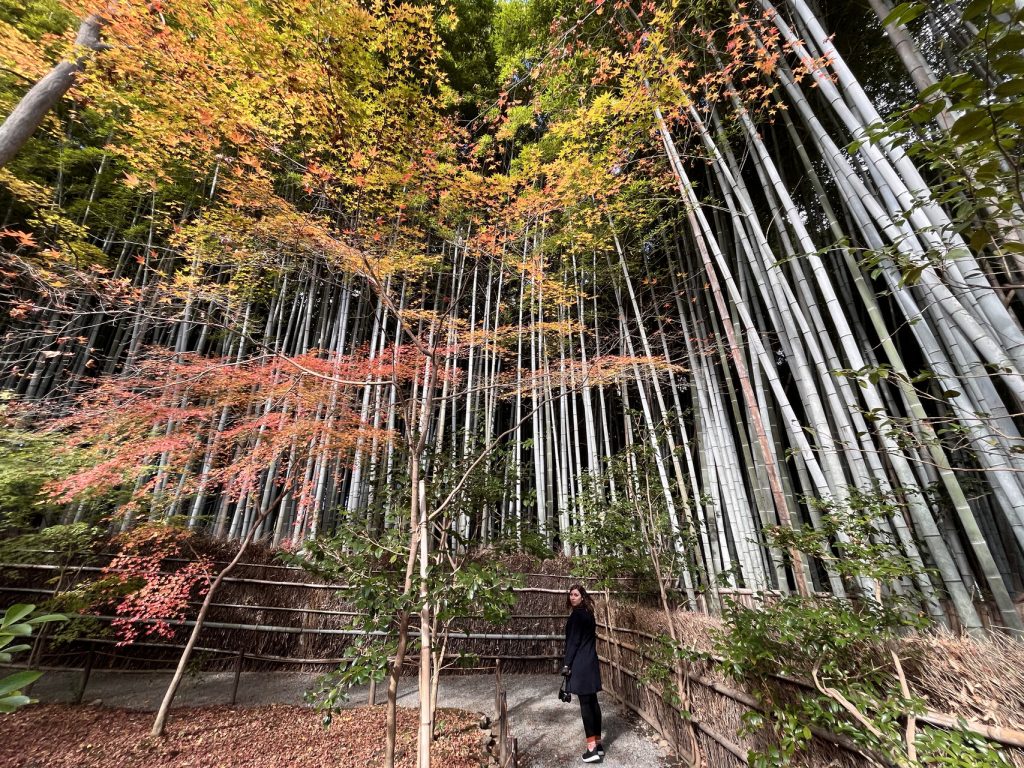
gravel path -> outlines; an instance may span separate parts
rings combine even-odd
[[[557,679],[554,675],[508,675],[504,678],[513,733],[518,739],[524,768],[559,768],[583,764],[579,759],[585,746],[577,702],[565,704],[556,699]],[[608,768],[653,768],[670,765],[667,754],[648,725],[616,703],[609,694],[601,694],[607,754],[602,764]],[[157,709],[171,675],[147,672],[113,672],[96,670],[92,674],[84,701],[105,706],[147,710]],[[303,693],[314,677],[309,674],[251,672],[242,674],[238,692],[238,705],[303,704]],[[494,679],[491,675],[442,677],[438,706],[459,708],[494,716]],[[175,701],[175,708],[229,703],[233,673],[223,672],[186,677]],[[50,671],[35,686],[31,694],[43,702],[72,702],[81,678],[79,673]],[[399,691],[399,706],[417,706],[417,687],[415,678],[403,678]],[[356,688],[349,699],[354,706],[367,702],[367,688]],[[378,692],[378,703],[384,696],[383,686]]]

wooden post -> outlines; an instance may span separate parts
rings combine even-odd
[[[75,700],[75,704],[81,704],[83,700],[87,685],[89,681],[94,664],[95,658],[95,649],[90,648],[87,656],[86,663],[83,673],[82,679]]]
[[[233,684],[230,705],[235,706],[237,699],[237,694],[239,686],[241,673],[245,654],[244,651],[239,651],[235,663]]]
[[[499,749],[499,766],[506,766],[509,754],[508,744],[507,709],[506,695],[503,690],[499,692],[499,735],[498,739]]]
[[[496,661],[495,670],[496,676],[495,699],[495,720],[499,723],[498,727],[501,728],[500,721],[500,717],[501,713],[500,708],[500,694],[502,686],[501,679],[501,660],[499,657]]]

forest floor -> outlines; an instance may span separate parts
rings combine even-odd
[[[323,728],[320,714],[308,708],[280,705],[251,708],[209,707],[190,708],[171,718],[163,739],[149,736],[153,713],[106,707],[53,704],[31,707],[13,715],[0,717],[0,765],[10,768],[289,768],[329,766],[369,768],[383,763],[385,708],[358,707],[337,715],[329,728]],[[481,748],[478,719],[470,713],[446,709],[439,718],[442,734],[432,747],[433,764],[447,768],[479,768]],[[411,768],[415,765],[417,712],[405,708],[399,712],[398,766]]]
[[[91,676],[82,708],[62,705],[73,700],[81,678],[80,673],[49,671],[35,686],[31,694],[43,703],[13,716],[0,718],[0,765],[21,768],[79,766],[86,768],[186,767],[313,766],[372,768],[382,763],[384,707],[367,708],[367,688],[351,691],[352,709],[336,716],[330,728],[321,727],[320,715],[302,706],[303,696],[316,677],[308,673],[246,672],[241,677],[236,708],[229,708],[233,673],[205,673],[185,678],[168,725],[169,738],[160,743],[147,737],[152,718],[170,675],[151,672],[116,672],[95,670]],[[584,748],[579,709],[574,700],[569,706],[557,700],[557,677],[550,675],[506,675],[504,679],[513,734],[517,738],[524,768],[555,768],[578,765]],[[446,741],[435,743],[435,765],[445,768],[479,765],[479,716],[494,717],[494,678],[490,675],[443,676],[439,693],[439,707],[462,711],[443,720]],[[605,768],[652,768],[669,765],[667,751],[649,727],[603,693]],[[410,754],[414,754],[415,707],[418,699],[415,678],[403,678],[399,692],[400,714],[407,725]],[[17,745],[32,745],[19,759]],[[458,756],[463,746],[471,763]],[[378,705],[384,698],[383,686],[377,695]]]

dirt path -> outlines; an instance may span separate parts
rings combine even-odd
[[[513,733],[517,737],[525,768],[558,768],[581,765],[580,756],[584,748],[582,727],[577,703],[565,704],[556,699],[557,679],[554,675],[509,675],[504,678]],[[654,768],[668,765],[667,756],[649,726],[621,708],[608,694],[601,694],[607,752],[603,765],[609,768]],[[169,674],[146,672],[117,672],[95,671],[90,679],[84,702],[106,706],[155,711],[169,680]],[[315,676],[308,674],[251,672],[242,674],[238,692],[238,705],[303,704],[303,694]],[[491,675],[443,677],[438,706],[464,709],[494,716],[494,679]],[[227,704],[230,700],[233,674],[226,672],[187,677],[174,704],[176,708]],[[43,702],[72,702],[81,678],[80,674],[50,671],[36,685],[31,694]],[[399,706],[414,707],[417,703],[416,679],[404,678],[399,691]],[[351,702],[358,705],[367,702],[367,688],[352,690]],[[378,693],[378,703],[383,697],[383,687]]]

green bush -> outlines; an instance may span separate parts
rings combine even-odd
[[[929,620],[920,608],[920,596],[896,588],[919,574],[889,532],[889,518],[902,512],[891,495],[853,490],[845,502],[813,500],[822,514],[819,528],[766,530],[770,542],[781,549],[802,552],[821,561],[838,573],[848,589],[849,597],[760,594],[760,607],[748,608],[727,600],[724,615],[727,628],[717,640],[716,649],[724,659],[724,671],[747,687],[760,701],[761,711],[749,711],[744,718],[744,732],[751,735],[770,727],[776,742],[749,754],[751,767],[788,766],[810,747],[814,729],[823,729],[849,738],[880,764],[899,766],[938,765],[965,768],[991,768],[1008,765],[997,747],[964,730],[917,729],[912,745],[907,743],[907,718],[925,712],[926,701],[912,694],[904,674],[899,637],[924,628]],[[811,692],[779,680],[780,675],[814,683]]]

